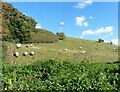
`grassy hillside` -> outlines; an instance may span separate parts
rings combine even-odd
[[[53,33],[43,29],[38,29],[34,32],[31,32],[31,42],[38,43],[52,43],[58,41],[58,37],[54,34]]]
[[[74,62],[88,61],[89,62],[114,62],[118,61],[118,52],[113,52],[113,48],[119,49],[118,48],[117,46],[116,46],[104,43],[100,43],[100,47],[98,44],[98,42],[86,40],[74,38],[66,37],[65,40],[59,42],[53,43],[36,43],[32,44],[35,46],[31,47],[26,47],[27,44],[22,44],[22,47],[18,49],[17,50],[15,44],[11,43],[11,45],[14,49],[14,51],[18,51],[20,54],[20,56],[16,58],[17,57],[12,56],[15,62],[14,63],[28,64],[38,60],[45,60],[54,59],[63,61],[66,60]],[[31,51],[35,51],[35,55],[33,56],[29,56],[31,55],[24,56],[22,55],[26,50],[29,54]],[[82,51],[84,50],[86,51],[85,54],[81,54],[80,52]],[[68,51],[63,51],[63,49],[68,49]],[[82,47],[82,49],[79,49],[79,47]],[[108,54],[109,52],[109,56]],[[95,45],[97,46],[94,46]]]

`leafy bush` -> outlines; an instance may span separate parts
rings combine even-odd
[[[58,36],[59,40],[63,40],[65,37],[65,36],[64,32],[57,32],[56,35]]]
[[[99,44],[100,43],[105,41],[102,39],[98,39]]]
[[[49,61],[36,63],[31,65],[17,66],[11,66],[3,65],[2,72],[3,73],[2,80],[2,85],[3,89],[14,90],[35,90],[52,92],[55,91],[60,91],[64,92],[69,91],[75,91],[73,92],[84,90],[92,91],[91,90],[97,91],[101,90],[120,90],[119,88],[120,82],[120,64],[107,64],[91,63],[87,63],[83,62],[78,64],[75,64],[67,62],[61,62],[50,60]]]

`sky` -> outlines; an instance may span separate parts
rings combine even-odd
[[[16,8],[20,11],[27,16],[30,16],[36,20],[38,24],[37,23],[36,28],[41,28],[46,29],[54,33],[59,32],[61,31],[65,33],[66,36],[68,36],[76,38],[86,39],[93,40],[97,40],[100,38],[105,40],[105,42],[110,42],[111,40],[114,44],[118,44],[118,3],[116,2],[92,2],[91,0],[87,0],[83,2],[8,2],[10,3]]]

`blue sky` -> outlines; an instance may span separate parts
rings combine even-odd
[[[107,41],[111,41],[112,40],[114,44],[117,44],[118,36],[118,3],[116,2],[93,2],[89,0],[85,1],[87,2],[80,2],[82,3],[74,2],[66,2],[68,3],[62,2],[44,2],[11,2],[12,5],[23,13],[28,16],[30,16],[35,19],[38,23],[36,27],[40,27],[44,29],[46,29],[54,33],[59,32],[57,31],[62,31],[66,34],[65,35],[77,38],[88,39],[92,40],[96,40],[99,38],[101,38]]]

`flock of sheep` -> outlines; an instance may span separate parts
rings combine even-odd
[[[83,50],[79,53],[84,54],[87,52],[84,50]],[[113,48],[113,52],[117,52],[119,51],[115,48]],[[96,47],[95,49],[98,50],[98,48],[96,46],[95,44],[92,46]],[[68,51],[68,49],[63,49],[63,51]],[[98,43],[98,47],[99,46],[102,44]],[[82,47],[79,47],[79,49],[82,49]],[[109,53],[108,51],[107,55],[111,54]],[[110,49],[110,47],[107,48]]]
[[[24,56],[31,55],[31,56],[35,55],[35,52],[33,51],[32,50],[29,54],[26,50],[23,54]],[[17,57],[20,55],[19,52],[14,52],[14,56]],[[21,47],[23,45],[19,43],[17,44],[16,45],[17,49]],[[26,47],[33,47],[33,44],[29,44],[31,45],[26,45]]]
[[[35,55],[35,52],[33,51],[32,50],[29,54],[26,50],[23,54],[24,56],[31,55],[31,56]],[[16,45],[17,49],[21,47],[23,45],[19,43],[17,44]],[[19,56],[19,52],[15,52],[14,55],[14,56],[18,57]],[[27,44],[26,47],[33,47],[33,44]],[[83,50],[79,53],[83,54],[86,53],[86,52],[87,51]],[[113,52],[117,52],[119,51],[115,48],[113,48]],[[63,48],[63,51],[67,51],[69,50],[65,48],[64,50]],[[82,49],[82,47],[79,47],[79,49]],[[107,55],[111,54],[109,53],[108,51]],[[102,44],[98,43],[99,46]],[[96,45],[92,45],[95,47],[96,47]],[[110,49],[110,47],[107,48]],[[95,48],[96,50],[98,49],[96,48]]]

